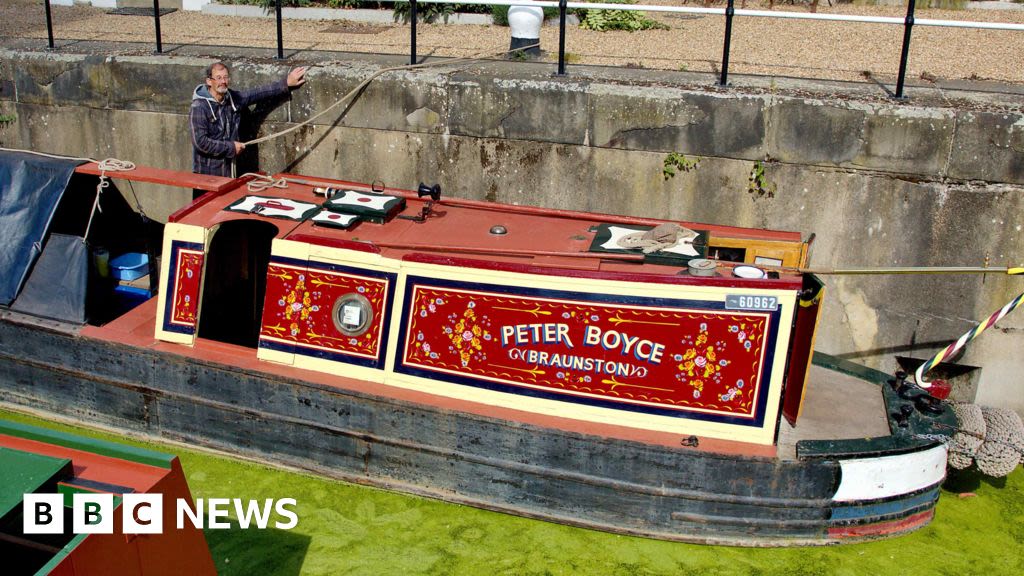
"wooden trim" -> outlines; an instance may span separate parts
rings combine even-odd
[[[75,173],[94,175],[98,176],[102,174],[109,178],[168,185],[176,187],[189,188],[220,192],[232,187],[236,180],[230,178],[141,166],[137,166],[133,171],[101,171],[97,163],[91,162],[76,168]]]
[[[708,241],[709,248],[708,257],[712,259],[717,259],[714,251],[714,247],[725,248],[739,248],[745,250],[744,263],[756,265],[755,260],[758,256],[782,260],[782,267],[798,268],[803,266],[807,256],[806,243],[799,240],[769,240],[761,238],[754,239],[720,236],[716,234],[712,234]]]

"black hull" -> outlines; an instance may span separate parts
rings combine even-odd
[[[842,470],[835,459],[819,458],[792,461],[716,454],[683,447],[670,448],[545,428],[345,390],[319,384],[86,337],[70,331],[2,318],[0,322],[0,386],[4,403],[152,436],[197,444],[252,458],[303,468],[337,478],[519,515],[613,532],[687,542],[755,546],[824,544],[889,536],[920,527],[931,519],[939,485],[867,503],[833,501]]]

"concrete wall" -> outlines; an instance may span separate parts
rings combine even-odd
[[[873,85],[765,81],[723,91],[683,73],[575,68],[568,78],[552,78],[550,67],[516,62],[390,73],[373,82],[347,110],[329,113],[310,126],[257,147],[260,168],[414,187],[420,181],[440,183],[446,194],[475,199],[798,231],[816,235],[811,261],[814,267],[966,265],[1020,265],[1024,256],[1024,117],[1017,97],[965,92],[910,91],[913,101],[895,103]],[[0,111],[17,113],[17,123],[0,132],[0,142],[38,150],[99,158],[113,156],[167,168],[190,169],[190,150],[186,116],[190,95],[209,59],[196,57],[108,57],[0,51]],[[829,276],[825,321],[817,340],[817,349],[890,371],[895,354],[926,357],[1024,290],[1024,279],[998,276]],[[971,344],[961,362],[983,367],[978,401],[1024,409],[1024,312],[1017,312]],[[275,132],[320,112],[385,64],[371,56],[314,67],[308,85],[267,116],[260,133]],[[281,77],[287,67],[238,59],[231,76],[242,88]],[[143,190],[143,203],[148,214],[162,218],[188,200],[186,191]],[[680,152],[699,162],[696,168],[665,181],[661,167],[668,152]],[[775,193],[752,191],[747,187],[754,162],[766,160],[766,178]]]

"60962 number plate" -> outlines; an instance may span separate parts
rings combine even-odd
[[[726,296],[725,309],[742,310],[775,311],[778,307],[778,298],[774,296],[742,295],[737,295],[731,294]]]

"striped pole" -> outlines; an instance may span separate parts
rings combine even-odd
[[[924,374],[953,355],[982,332],[993,325],[1021,305],[1024,300],[1024,293],[1022,293],[973,329],[965,334],[918,368],[915,374],[917,384],[923,388],[928,388],[932,385],[924,379]]]

